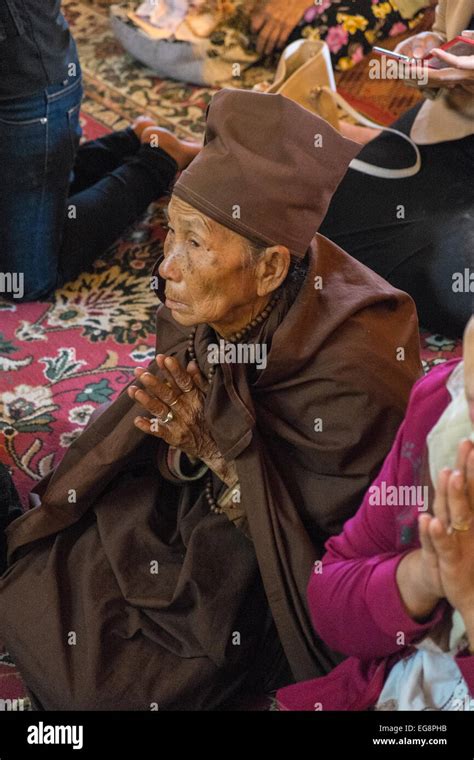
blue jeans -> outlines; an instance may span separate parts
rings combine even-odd
[[[177,171],[176,162],[161,149],[142,146],[130,128],[78,147],[81,134],[79,115],[82,96],[82,85],[79,79],[48,87],[44,92],[31,97],[0,101],[0,274],[23,277],[23,294],[18,289],[13,298],[28,301],[48,298],[55,289],[87,269],[151,203],[168,190]],[[0,292],[0,296],[10,297],[12,293]],[[1,282],[8,282],[4,275]]]
[[[58,255],[66,209],[70,179],[80,138],[79,112],[82,96],[82,87],[80,77],[75,82],[50,86],[42,93],[32,97],[0,102],[0,268],[3,273],[23,273],[25,294],[32,300],[46,296],[58,283]]]

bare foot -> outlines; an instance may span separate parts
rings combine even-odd
[[[141,143],[148,144],[152,147],[158,147],[162,149],[172,157],[176,162],[180,170],[185,169],[201,150],[203,146],[198,143],[181,140],[168,130],[160,127],[151,126],[144,129],[141,136]]]
[[[155,120],[148,116],[140,116],[132,123],[131,127],[135,133],[139,140],[141,140],[142,134],[145,129],[152,126],[156,126],[156,120]]]
[[[341,121],[339,123],[342,136],[349,138],[362,145],[366,144],[380,135],[382,130],[355,125],[349,122]]]

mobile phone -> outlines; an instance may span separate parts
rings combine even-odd
[[[474,55],[474,40],[466,36],[457,36],[452,40],[436,47],[457,56],[465,56]],[[421,59],[431,68],[440,69],[450,67],[450,64],[440,60],[434,56],[430,52]]]
[[[394,51],[382,48],[383,47],[373,46],[372,51],[377,53],[398,60],[404,61],[406,62],[414,59],[410,57],[399,53],[394,52]]]

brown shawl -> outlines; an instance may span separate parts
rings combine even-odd
[[[238,363],[220,365],[206,400],[206,419],[223,456],[235,460],[240,481],[242,505],[247,514],[258,566],[278,633],[295,679],[307,679],[328,672],[336,658],[313,632],[306,604],[306,589],[313,563],[321,554],[326,537],[339,531],[345,520],[355,513],[363,494],[380,467],[402,419],[410,390],[421,371],[416,312],[410,297],[394,288],[318,234],[310,247],[308,275],[293,303],[286,292],[254,340],[268,342],[267,368],[258,372]],[[134,427],[133,419],[142,410],[123,391],[105,412],[95,420],[71,446],[60,464],[38,490],[43,503],[13,522],[7,530],[10,566],[28,552],[33,542],[72,526],[90,509],[100,510],[100,503],[118,475],[126,470],[146,436]],[[159,306],[157,321],[157,349],[185,360],[188,331],[177,324],[166,307]],[[206,346],[216,336],[208,326],[199,326],[194,347],[202,370],[208,369]],[[77,489],[77,502],[67,503],[68,488]],[[322,431],[315,432],[315,419],[322,419]],[[228,573],[229,592],[238,594]],[[240,563],[238,551],[227,562]],[[315,287],[316,277],[321,277],[322,288]],[[219,631],[219,620],[214,620],[213,632]],[[119,514],[120,493],[114,496]],[[224,618],[226,609],[213,613]],[[212,535],[207,549],[212,553]],[[218,587],[220,578],[210,580]]]

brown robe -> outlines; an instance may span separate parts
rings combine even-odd
[[[295,298],[289,286],[253,339],[268,344],[268,362],[264,371],[240,364],[223,364],[218,368],[206,400],[206,419],[222,454],[236,463],[252,541],[224,515],[210,513],[201,481],[176,487],[163,478],[156,467],[157,448],[163,443],[133,427],[133,418],[143,410],[123,392],[74,442],[55,471],[35,489],[42,502],[7,527],[9,568],[0,579],[0,638],[10,651],[32,694],[45,709],[143,710],[154,709],[214,709],[236,694],[266,652],[265,669],[271,673],[281,662],[280,642],[295,679],[307,679],[327,672],[338,658],[314,635],[306,604],[306,589],[313,562],[321,555],[324,542],[354,513],[390,447],[403,415],[411,386],[421,373],[416,313],[412,301],[318,234],[311,245],[307,278]],[[185,362],[188,331],[176,323],[167,308],[159,306],[157,322],[157,348]],[[207,371],[207,343],[217,338],[207,325],[199,326],[194,347],[202,370]],[[315,419],[322,419],[322,430],[315,431]],[[153,562],[158,562],[158,573],[149,572]]]

